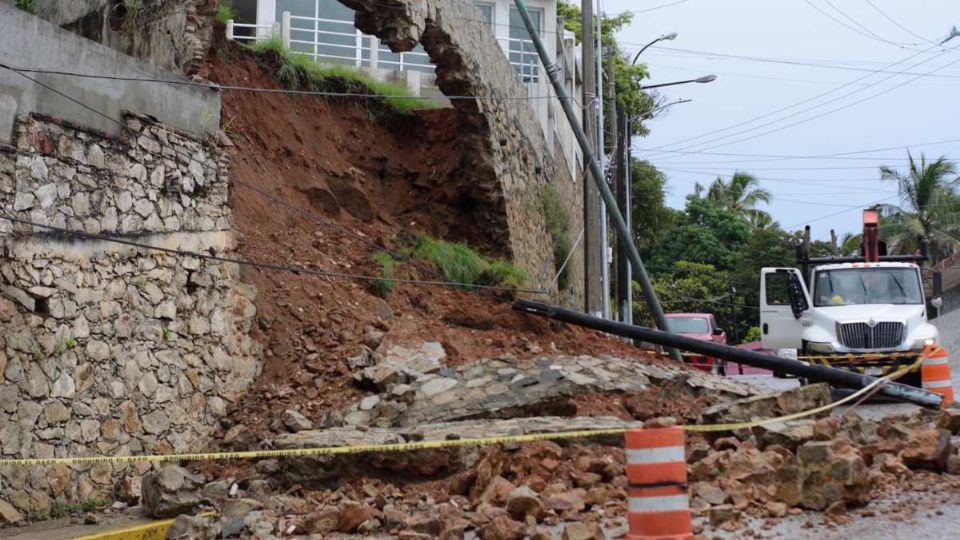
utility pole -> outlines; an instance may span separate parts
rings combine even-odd
[[[585,252],[584,271],[584,284],[585,312],[595,316],[602,313],[601,267],[602,263],[600,237],[596,234],[600,229],[600,194],[591,170],[585,165],[583,188],[584,210],[584,248]],[[592,65],[595,53],[593,0],[582,0],[582,46],[583,70],[583,127],[591,148],[597,149],[597,131],[596,106],[597,102],[596,85],[596,71]]]
[[[624,112],[622,106],[617,104],[618,113],[617,132],[618,145],[615,181],[615,193],[620,211],[632,235],[631,212],[629,190],[630,173],[629,150],[629,118]],[[616,257],[616,298],[619,321],[632,325],[631,269],[625,243],[618,239]]]
[[[599,157],[604,176],[601,178],[605,185],[609,185],[606,175],[608,168],[608,163],[606,152],[607,133],[605,127],[605,116],[604,111],[606,106],[604,89],[605,67],[603,56],[604,48],[602,42],[602,19],[604,15],[602,0],[597,0],[595,42],[596,91],[598,96],[597,107],[597,145],[595,151]],[[602,317],[610,320],[609,238],[607,234],[608,214],[608,209],[605,202],[601,197],[599,219],[599,229],[597,233],[600,239],[601,267],[601,301]]]
[[[568,95],[558,74],[560,70],[558,66],[552,62],[543,41],[537,32],[525,4],[524,0],[513,0],[532,40],[541,61],[546,67],[546,73],[557,95],[560,105],[572,128],[578,143],[584,155],[586,165],[590,170],[601,197],[611,210],[611,215],[614,229],[627,247],[631,262],[648,308],[652,315],[656,325],[669,335],[667,320],[652,283],[626,224],[617,206],[616,200],[603,178],[604,174],[584,131],[576,120],[577,114],[573,108]],[[682,361],[682,357],[677,349],[671,347],[666,350],[675,361]]]
[[[615,52],[613,48],[607,47],[604,52],[606,78],[604,86],[606,90],[605,103],[606,113],[604,138],[605,144],[610,146],[611,150],[610,157],[606,162],[608,166],[606,172],[611,180],[615,179],[617,174],[619,140],[617,136],[618,130],[617,102],[616,87],[614,75],[615,62],[614,58]],[[613,313],[616,309],[611,309],[609,300],[613,292],[611,286],[610,272],[613,261],[610,248],[605,206],[601,214],[601,231],[604,239],[603,262],[603,287],[605,295],[604,310],[605,319],[615,320]],[[601,149],[605,152],[606,148]]]

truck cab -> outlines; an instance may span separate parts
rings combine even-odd
[[[855,262],[840,258],[813,259],[797,256],[809,273],[805,276],[797,268],[763,268],[761,274],[760,305],[761,341],[765,349],[797,351],[798,359],[858,371],[867,375],[878,376],[911,362],[928,346],[939,343],[938,329],[929,323],[920,265],[910,259],[922,260],[921,255],[881,257],[877,249],[865,249],[871,261]],[[877,238],[867,233],[868,220],[865,215],[865,239]]]

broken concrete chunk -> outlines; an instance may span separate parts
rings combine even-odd
[[[817,383],[802,386],[780,393],[777,397],[778,412],[783,415],[787,415],[807,411],[824,406],[832,402],[830,387],[828,383]]]

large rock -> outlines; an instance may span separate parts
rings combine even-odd
[[[312,422],[299,412],[292,409],[286,409],[283,414],[282,419],[285,427],[293,432],[298,432],[308,430],[313,428]]]
[[[506,506],[507,510],[513,518],[521,521],[525,521],[527,516],[531,516],[538,521],[541,519],[544,512],[543,506],[537,493],[527,486],[520,486],[513,489],[509,494],[506,501]]]
[[[600,526],[596,523],[588,523],[581,522],[577,523],[569,523],[565,525],[561,536],[561,540],[605,540],[605,536]]]
[[[930,469],[945,471],[947,467],[948,457],[955,452],[951,439],[951,432],[945,429],[926,429],[914,431],[910,436],[899,456],[908,467]]]
[[[834,441],[816,441],[808,442],[799,447],[796,456],[781,467],[777,474],[777,497],[792,507],[799,505],[809,509],[822,510],[839,501],[860,504],[866,501],[869,494],[870,484],[866,466],[858,450],[842,439]]]
[[[159,470],[150,472],[143,476],[142,483],[142,496],[144,507],[148,515],[157,518],[172,518],[184,513],[188,513],[204,501],[200,491],[205,481],[202,477],[193,475],[187,470],[175,465],[167,465]]]
[[[328,534],[336,532],[340,517],[340,509],[334,506],[325,506],[314,512],[312,512],[304,516],[303,527],[308,533],[315,534]]]
[[[6,501],[0,500],[0,523],[9,524],[14,524],[23,520],[22,514]]]
[[[814,420],[795,420],[786,422],[773,422],[754,427],[752,431],[762,449],[772,445],[779,445],[794,451],[802,444],[814,438]]]
[[[508,516],[503,515],[492,520],[478,531],[478,534],[482,540],[521,540],[525,535],[525,530],[523,524],[512,519]]]
[[[210,516],[199,516],[179,515],[169,529],[166,536],[167,540],[215,540],[221,537],[221,527],[214,517]]]

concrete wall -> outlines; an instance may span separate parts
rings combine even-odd
[[[0,4],[0,62],[16,67],[138,78],[173,78],[172,76],[114,50],[67,31],[38,17],[4,4]],[[129,110],[151,116],[170,126],[194,133],[215,132],[220,124],[220,101],[218,92],[210,89],[153,83],[120,81],[29,73],[27,75],[107,115],[113,120],[122,120],[121,112]],[[116,136],[121,128],[114,123],[11,71],[0,68],[0,142],[11,142],[15,119],[20,115],[36,112],[66,119]]]
[[[3,220],[0,233],[0,457],[43,458],[73,456],[185,452],[202,450],[231,402],[240,396],[259,373],[259,348],[248,335],[255,313],[253,288],[241,285],[236,264],[144,250],[99,239],[78,238]],[[238,249],[227,204],[227,162],[219,148],[141,117],[126,118],[134,133],[115,138],[48,118],[27,116],[18,120],[16,146],[0,149],[0,212],[31,222],[133,240],[144,244],[231,257]],[[129,499],[138,495],[136,487],[143,464],[127,467],[106,464],[81,467],[59,466],[0,468],[0,499],[24,513],[43,511],[54,502]]]
[[[33,12],[39,17],[87,38],[143,60],[157,68],[183,75],[195,74],[210,40],[216,0],[138,0],[134,3],[127,0],[32,0]]]
[[[563,209],[570,209],[566,216],[571,244],[582,227],[582,184],[571,176],[564,160],[554,158],[552,148],[548,147],[540,123],[528,101],[514,99],[526,93],[488,26],[461,22],[483,17],[470,3],[459,0],[384,0],[383,5],[375,8],[360,0],[340,0],[347,6],[357,10],[355,24],[361,31],[378,36],[395,51],[406,51],[421,43],[436,66],[438,86],[445,95],[489,96],[494,99],[456,100],[453,104],[470,119],[476,130],[476,145],[473,183],[484,193],[490,207],[489,224],[508,239],[509,255],[531,275],[534,287],[557,292],[553,282],[555,273],[554,240],[546,229],[542,196],[547,185],[559,196]],[[582,266],[582,250],[572,260],[572,275],[580,275]],[[575,280],[575,288],[566,298],[573,304],[581,297],[581,284]]]

